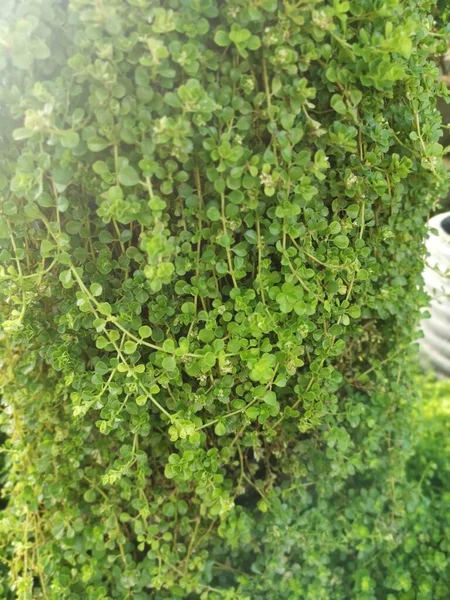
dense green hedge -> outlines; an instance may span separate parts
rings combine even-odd
[[[3,0],[0,30],[1,223],[0,228],[3,420],[7,436],[9,504],[0,523],[2,543],[10,564],[9,587],[19,599],[85,600],[128,599],[290,600],[447,598],[446,552],[417,483],[408,482],[406,464],[414,449],[409,422],[415,397],[413,381],[415,328],[424,296],[420,288],[426,216],[444,186],[436,95],[442,92],[431,56],[439,50],[428,0],[295,1],[259,0]]]
[[[409,514],[408,533],[405,539],[403,562],[407,562],[408,569],[416,573],[416,580],[420,582],[421,598],[446,598],[450,584],[450,513],[448,509],[450,505],[450,383],[446,381],[421,384],[423,402],[415,416],[417,424],[415,453],[408,465],[408,479],[417,485],[414,491],[420,493],[413,506],[407,506]]]

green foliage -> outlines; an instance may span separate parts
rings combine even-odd
[[[257,580],[241,577],[242,593],[247,592],[249,598],[342,598],[373,599],[378,598],[410,600],[447,599],[450,582],[450,519],[448,509],[450,498],[450,430],[450,384],[415,380],[423,397],[408,413],[408,423],[406,427],[396,422],[396,433],[405,445],[414,442],[413,453],[405,468],[404,461],[405,450],[411,453],[412,447],[396,447],[392,430],[388,432],[387,454],[392,465],[383,477],[380,471],[375,481],[364,477],[348,477],[343,487],[332,473],[333,485],[328,481],[291,481],[292,487],[283,489],[277,499],[271,499],[271,511],[240,526],[254,539],[261,540],[261,551],[252,564],[262,576]],[[343,454],[351,453],[351,441],[342,427],[335,427],[327,436],[328,446]],[[410,404],[415,392],[409,390],[403,399]],[[384,393],[377,393],[373,401],[378,404],[382,400]],[[311,472],[310,464],[307,460],[304,470]],[[365,436],[364,443],[371,442],[371,437]],[[316,451],[313,461],[321,460]],[[352,427],[362,429],[354,420]],[[314,491],[318,492],[320,501],[314,497]],[[370,418],[365,408],[361,412]],[[359,455],[365,452],[359,445]],[[379,407],[373,412],[379,414]]]
[[[426,296],[420,289],[426,216],[444,186],[436,95],[444,92],[429,57],[438,50],[427,0],[286,1],[152,0],[4,0],[1,24],[0,302],[2,369],[9,503],[0,522],[1,544],[11,549],[9,585],[18,600],[203,599],[244,600],[446,598],[445,580],[426,575],[443,571],[446,547],[407,558],[415,525],[408,516],[424,504],[419,488],[406,480],[406,462],[414,450],[409,422],[414,396],[411,386],[417,320]],[[435,534],[423,509],[423,529]]]
[[[410,534],[405,539],[405,556],[403,563],[409,559],[409,567],[418,573],[417,584],[424,598],[428,597],[445,598],[448,593],[450,582],[450,517],[448,509],[450,502],[450,387],[449,382],[433,382],[423,385],[423,401],[417,414],[418,428],[415,454],[408,466],[410,480],[417,482],[422,501],[417,503],[414,512],[410,510],[409,525]]]
[[[3,551],[0,555],[0,597],[5,600],[9,600],[11,597],[7,581],[8,571],[7,555]],[[3,487],[5,480],[5,457],[3,453],[0,456],[0,516],[6,505]],[[5,441],[5,436],[0,433],[0,443],[3,445]]]

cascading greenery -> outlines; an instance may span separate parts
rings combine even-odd
[[[0,30],[0,182],[1,376],[9,474],[6,489],[9,502],[0,523],[11,596],[23,600],[196,599],[220,600],[447,599],[447,556],[440,525],[428,526],[421,486],[407,479],[406,463],[414,448],[409,421],[414,405],[414,346],[419,309],[426,299],[420,288],[426,216],[445,186],[435,96],[444,92],[430,57],[439,50],[439,37],[433,34],[432,3],[426,0],[69,0],[3,0]]]

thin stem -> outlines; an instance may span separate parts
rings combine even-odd
[[[218,422],[226,418],[229,418],[245,411],[257,402],[259,398],[256,398],[253,400],[248,404],[244,407],[240,409],[236,409],[236,410],[222,416],[218,418],[208,422],[197,428],[196,427],[196,431],[199,431],[217,423]]]
[[[132,340],[138,344],[143,345],[158,351],[164,352],[168,354],[176,354],[175,351],[165,349],[162,347],[145,341],[145,340],[134,335],[121,325],[117,318],[112,315],[108,315],[103,317],[107,321],[112,323]],[[84,284],[77,271],[76,267],[72,264],[70,264],[70,268],[81,290],[85,293],[88,298],[97,317],[100,316],[95,309],[99,309],[101,303],[91,294],[89,290]],[[197,358],[203,358],[203,355],[192,353],[187,353],[182,356]]]
[[[229,246],[228,245],[225,247],[229,268],[230,274],[235,288],[238,288],[237,282],[234,273],[232,262],[232,258]],[[221,195],[221,216],[223,232],[225,236],[228,236],[227,228],[226,224],[225,207],[225,195],[223,192]]]
[[[261,297],[263,304],[266,304],[264,290],[262,282],[262,274],[261,270],[262,264],[262,241],[261,237],[260,224],[258,214],[255,221],[256,223],[256,227],[258,242],[258,279]]]

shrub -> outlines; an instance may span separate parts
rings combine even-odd
[[[450,500],[450,439],[449,435],[450,423],[450,386],[447,382],[426,382],[422,387],[423,400],[416,415],[417,426],[416,451],[408,466],[410,480],[417,483],[420,499],[412,510],[410,506],[409,531],[405,547],[410,557],[410,568],[418,574],[418,586],[423,598],[436,597],[446,598],[450,583],[449,569],[450,561],[450,520],[448,508]]]
[[[7,596],[7,566],[8,564],[6,556],[0,553],[0,591],[1,597],[6,600],[11,596]],[[4,510],[5,506],[5,502],[3,496],[3,479],[5,474],[4,457],[1,453],[0,455],[0,511]],[[0,443],[3,444],[4,442],[4,436],[0,434]]]
[[[2,380],[9,450],[8,505],[1,524],[11,551],[10,585],[18,599],[274,599],[413,598],[418,574],[393,552],[408,543],[408,499],[415,495],[406,479],[406,462],[413,450],[408,420],[412,409],[416,324],[425,296],[421,289],[425,218],[444,185],[435,96],[443,91],[429,57],[438,50],[428,1],[366,0],[323,2],[183,0],[108,0],[11,0],[3,7],[1,71],[1,250]],[[446,598],[439,581],[432,595],[418,597]]]

